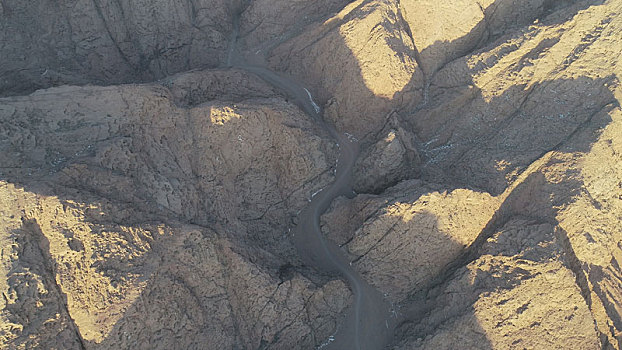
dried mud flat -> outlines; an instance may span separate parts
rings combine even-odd
[[[252,0],[40,2],[35,5],[0,0],[0,286],[0,349],[31,349],[622,349],[622,92],[622,26],[622,1],[388,0]]]

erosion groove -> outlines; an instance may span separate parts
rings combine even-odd
[[[293,99],[304,112],[331,135],[340,147],[334,182],[314,196],[307,207],[302,210],[298,216],[297,225],[292,234],[298,252],[306,263],[324,272],[337,273],[347,280],[354,295],[355,301],[350,312],[331,342],[326,345],[326,349],[349,349],[362,350],[383,348],[390,340],[396,319],[391,317],[391,306],[382,298],[381,294],[361,278],[344,256],[339,247],[325,238],[320,228],[320,216],[325,212],[336,197],[352,195],[352,170],[358,154],[357,141],[345,134],[341,134],[323,120],[321,112],[308,90],[289,78],[263,67],[248,65],[236,55],[236,44],[239,33],[239,19],[243,10],[236,17],[228,55],[227,66],[243,69],[258,76]]]
[[[0,349],[306,349],[326,350],[549,349],[622,350],[622,77],[622,0],[355,0],[90,0],[79,2],[41,0],[36,3],[0,0],[0,333]]]
[[[49,253],[49,242],[47,238],[42,232],[40,227],[35,219],[22,220],[24,229],[32,234],[33,243],[38,251],[44,271],[42,271],[42,274],[49,287],[53,290],[57,297],[61,299],[62,310],[63,316],[68,318],[70,322],[70,325],[75,335],[81,350],[85,350],[86,348],[82,336],[71,315],[67,306],[67,297],[56,280],[56,276],[57,274],[53,265],[52,264],[53,261]]]

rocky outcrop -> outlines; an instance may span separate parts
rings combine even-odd
[[[410,119],[420,140],[426,144],[425,152],[430,171],[434,172],[434,179],[440,172],[467,183],[499,195],[534,160],[559,146],[584,125],[589,123],[593,115],[615,101],[611,85],[615,83],[616,59],[600,65],[587,64],[603,57],[614,57],[606,38],[615,36],[617,5],[591,7],[572,17],[577,8],[568,8],[542,20],[540,24],[523,28],[520,36],[509,36],[483,50],[451,62],[437,73],[431,83],[430,93],[433,102]],[[571,17],[568,22],[558,23],[561,19]],[[431,170],[438,166],[442,171]]]
[[[617,18],[621,7],[615,1],[593,6],[580,2],[558,10],[512,35],[502,36],[474,52],[453,60],[450,52],[442,51],[450,61],[429,71],[439,70],[430,77],[429,101],[419,104],[414,113],[400,118],[413,130],[422,161],[420,169],[424,181],[406,181],[375,196],[362,195],[352,200],[343,200],[324,217],[324,229],[328,237],[338,242],[364,277],[402,307],[404,322],[398,336],[397,348],[574,348],[617,349],[620,345],[620,281],[618,240],[620,203],[618,134],[620,113],[619,60],[611,49],[622,24]],[[552,331],[563,328],[572,330],[563,334]],[[440,189],[429,183],[441,181]],[[548,285],[542,295],[539,285]]]
[[[365,215],[344,217],[335,213],[328,213],[325,223],[325,230],[330,238],[342,231],[341,222],[348,221],[351,225],[359,219],[357,228],[345,239],[335,236],[336,240],[342,243],[352,262],[367,280],[384,293],[394,302],[403,302],[409,294],[428,287],[432,282],[447,266],[458,258],[466,247],[471,245],[499,207],[498,201],[487,194],[464,189],[457,189],[452,191],[440,190],[438,185],[428,185],[413,181],[400,184],[380,197],[363,197],[341,205],[358,208],[348,211],[340,209],[342,215],[352,211],[362,211],[361,207],[370,214]]]
[[[97,88],[58,88],[24,97],[3,99],[3,164],[8,179],[26,183],[43,179],[65,186],[103,194],[110,198],[161,211],[197,224],[228,223],[232,234],[248,238],[280,254],[292,255],[290,244],[281,237],[288,226],[288,218],[296,213],[316,189],[326,185],[331,179],[335,147],[318,136],[322,134],[302,112],[282,99],[274,97],[247,99],[232,105],[222,101],[236,96],[223,94],[218,101],[207,101],[196,107],[176,107],[174,100],[192,102],[200,97],[191,89],[207,81],[202,72],[192,84],[183,76],[170,80],[173,93],[158,85]],[[240,72],[235,72],[231,81],[242,92],[245,80],[249,91],[257,87],[257,79],[238,80]],[[270,95],[271,91],[264,86],[257,93]],[[215,72],[211,77],[217,79],[223,72]]]
[[[321,23],[311,26],[302,33],[291,38],[283,37],[283,42],[266,55],[273,69],[283,70],[301,79],[311,86],[322,104],[330,103],[334,111],[326,116],[341,130],[349,132],[362,139],[369,138],[383,127],[388,112],[395,109],[406,114],[428,102],[428,87],[435,71],[446,63],[466,54],[505,32],[532,21],[546,11],[551,6],[545,1],[531,1],[526,4],[509,1],[477,1],[473,0],[437,2],[412,0],[400,0],[366,1],[360,0],[351,3],[333,17]]]
[[[322,0],[318,1],[300,0],[257,0],[248,2],[241,15],[240,22],[240,30],[238,44],[242,50],[247,52],[251,61],[254,56],[261,56],[283,41],[301,33],[308,27],[326,19],[343,8],[349,2],[345,0]]]
[[[421,71],[417,67],[413,53],[414,48],[406,30],[398,16],[395,1],[356,1],[351,3],[335,16],[308,29],[300,35],[286,41],[274,49],[269,56],[269,63],[276,69],[285,71],[299,78],[307,83],[322,104],[330,103],[334,112],[325,115],[340,130],[350,132],[360,139],[372,132],[378,132],[384,123],[384,118],[392,108],[412,103],[419,98],[422,85]]]
[[[416,148],[416,141],[414,135],[403,127],[394,113],[390,118],[390,122],[384,127],[380,134],[385,136],[378,141],[372,146],[365,149],[358,159],[355,165],[354,170],[355,177],[353,187],[356,192],[367,193],[379,193],[403,180],[410,179],[417,176],[421,160],[418,152]]]
[[[174,73],[195,68],[215,67],[224,62],[234,14],[240,6],[240,1],[218,0],[183,1],[119,1],[105,0],[58,2],[45,0],[35,6],[16,1],[3,1],[0,7],[0,43],[0,54],[3,58],[3,64],[0,68],[0,96],[28,93],[40,88],[66,84],[106,84],[155,80]]]
[[[450,63],[436,75],[430,93],[435,96],[434,105],[420,112],[413,119],[422,140],[430,140],[430,148],[423,152],[429,159],[422,172],[429,170],[430,178],[438,179],[438,174],[447,174],[452,182],[459,178],[471,185],[487,189],[505,199],[498,216],[506,220],[513,215],[523,215],[551,223],[558,234],[558,244],[565,253],[565,266],[574,273],[576,282],[597,326],[599,338],[604,348],[620,348],[619,308],[620,276],[618,269],[618,219],[620,197],[618,164],[620,160],[619,146],[615,135],[619,134],[620,102],[619,74],[621,65],[610,44],[617,39],[622,23],[618,20],[621,7],[614,1],[585,8],[585,2],[564,9],[523,30],[520,36],[512,37],[489,48]],[[460,83],[456,76],[470,77]]]
[[[125,204],[82,192],[81,202],[31,192],[4,182],[0,187],[2,204],[3,280],[2,343],[9,348],[65,348],[69,349],[170,348],[214,347],[219,348],[258,348],[261,344],[282,348],[307,348],[316,346],[333,333],[341,313],[347,307],[349,294],[343,282],[334,281],[318,286],[296,272],[283,276],[249,260],[248,248],[239,245],[208,228],[158,220],[156,216],[136,210]]]
[[[361,153],[355,164],[352,186],[357,195],[336,199],[321,220],[322,230],[362,278],[389,301],[394,317],[381,328],[397,325],[392,349],[619,349],[622,345],[622,136],[620,36],[622,6],[619,1],[400,0],[156,1],[95,0],[90,2],[24,4],[0,0],[0,245],[0,348],[133,348],[304,349],[330,346],[346,312],[356,301],[345,282],[303,264],[292,243],[290,231],[311,198],[333,181],[339,148],[326,131],[295,105],[306,95],[321,107],[325,120],[360,141]],[[252,64],[265,64],[302,82],[309,90],[294,98],[247,72],[229,67],[237,54]]]
[[[474,349],[538,348],[557,349],[573,348],[580,349],[601,349],[602,345],[596,331],[593,317],[584,301],[571,270],[567,268],[564,253],[551,225],[517,218],[511,220],[490,238],[483,247],[479,258],[456,271],[447,283],[431,291],[416,302],[421,306],[432,304],[422,321],[416,324],[415,329],[403,330],[406,334],[417,334],[416,337],[410,336],[395,349],[447,349],[459,347]]]
[[[167,79],[163,85],[130,85],[111,87],[63,87],[41,91],[28,96],[0,99],[2,126],[2,183],[4,289],[3,342],[15,347],[110,348],[232,347],[255,348],[268,345],[280,348],[316,347],[334,332],[350,295],[343,282],[302,276],[295,267],[299,263],[286,233],[292,216],[305,205],[309,196],[331,180],[336,146],[317,135],[323,133],[296,107],[285,101],[257,79],[237,71],[218,70],[189,73]]]

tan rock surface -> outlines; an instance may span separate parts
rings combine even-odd
[[[340,130],[347,131],[361,138],[368,137],[382,128],[389,111],[396,109],[407,113],[427,99],[427,83],[433,73],[446,63],[473,50],[490,37],[497,36],[510,28],[510,24],[516,25],[528,23],[544,11],[543,1],[531,1],[526,4],[511,1],[483,2],[472,0],[458,1],[387,0],[379,1],[360,1],[351,2],[333,17],[306,30],[293,38],[283,37],[284,42],[269,53],[269,62],[276,70],[283,70],[305,81],[313,90],[322,104],[329,103],[331,111],[327,116]]]
[[[173,77],[164,82],[171,90],[157,85],[130,85],[114,87],[67,87],[50,89],[27,96],[1,99],[3,177],[9,179],[2,184],[3,238],[3,343],[11,348],[81,348],[149,348],[255,348],[268,345],[278,348],[307,348],[319,345],[334,331],[344,309],[348,306],[349,292],[342,281],[313,282],[296,271],[297,260],[286,234],[291,218],[313,192],[331,180],[335,146],[319,137],[320,132],[299,109],[285,102],[263,83],[238,71],[203,71]],[[180,224],[178,220],[199,225]]]
[[[306,82],[322,104],[331,103],[332,112],[326,116],[341,130],[347,131],[360,138],[371,132],[379,131],[387,113],[396,103],[403,105],[412,102],[418,95],[415,89],[421,86],[420,72],[412,55],[413,47],[407,33],[396,14],[398,9],[393,1],[356,1],[349,4],[334,17],[309,29],[274,49],[269,59],[271,66],[290,73]]]
[[[398,335],[408,338],[399,348],[597,348],[618,349],[620,341],[621,272],[619,268],[620,177],[618,164],[622,161],[618,148],[620,111],[619,56],[613,52],[622,26],[619,19],[620,3],[612,1],[589,7],[584,2],[561,9],[515,35],[503,36],[485,48],[446,64],[432,77],[429,101],[408,118],[419,142],[423,179],[480,188],[493,195],[471,207],[468,194],[481,192],[469,189],[455,190],[433,201],[426,197],[443,191],[425,187],[425,182],[405,182],[375,197],[365,197],[343,202],[347,209],[335,208],[325,218],[325,233],[341,244],[363,276],[395,301],[402,301],[407,326]],[[517,261],[497,257],[506,247],[493,240],[481,245],[517,215],[551,226],[546,230],[537,229],[531,238],[519,244],[526,251],[548,240],[559,256],[556,261],[532,265],[526,273],[533,282],[508,287],[502,294],[495,283],[472,281],[476,277],[493,275],[498,271],[514,271],[521,266]],[[513,311],[494,304],[509,297],[534,303],[536,312],[513,315]],[[397,219],[390,220],[388,213],[418,212],[431,207],[428,220],[415,218],[410,227]],[[469,230],[455,225],[455,231],[435,228],[448,218],[457,222],[478,223]],[[346,218],[360,223],[346,226],[347,235],[335,233]],[[394,205],[393,193],[400,193],[399,203],[408,203],[401,212]],[[537,294],[544,283],[552,283],[546,289],[560,293]],[[511,324],[498,323],[507,317],[518,318],[520,322]],[[541,281],[539,276],[550,269],[552,278]],[[488,258],[490,245],[499,244],[493,256]],[[462,296],[437,296],[447,290]],[[500,283],[515,277],[502,275]],[[415,187],[422,192],[409,198]],[[431,311],[426,303],[437,303]],[[470,299],[461,293],[474,293]]]
[[[189,69],[205,67],[215,67],[224,61],[228,38],[231,32],[233,15],[241,1],[219,0],[180,1],[159,0],[155,1],[127,1],[96,0],[66,2],[42,1],[35,6],[17,1],[4,1],[0,7],[0,55],[4,58],[0,71],[0,95],[27,93],[39,88],[71,83],[76,84],[98,83],[103,84],[151,80]]]
[[[363,151],[354,167],[354,182],[353,187],[356,192],[369,193],[377,193],[403,180],[410,179],[418,175],[419,167],[421,159],[416,148],[416,141],[414,135],[405,129],[394,114],[379,135],[385,135],[372,146]]]
[[[524,28],[519,36],[510,36],[487,49],[453,61],[435,75],[430,92],[435,102],[411,119],[419,137],[426,145],[429,168],[441,167],[444,174],[454,174],[470,185],[486,189],[493,193],[500,193],[534,160],[567,140],[579,127],[588,122],[593,115],[614,101],[611,85],[616,79],[617,54],[612,49],[610,42],[617,34],[617,14],[620,6],[614,2],[610,5],[593,6],[573,16],[572,7],[546,18],[541,24]],[[568,22],[558,24],[559,17],[571,16]]]
[[[242,13],[240,20],[240,36],[238,44],[251,55],[264,53],[284,40],[304,31],[307,26],[312,25],[328,16],[332,15],[337,12],[347,4],[347,0],[258,0],[250,1]]]
[[[391,349],[620,349],[622,345],[622,91],[621,87],[622,3],[618,0],[599,1],[423,0],[220,1],[98,1],[90,2],[0,3],[0,150],[0,348],[130,348],[307,349],[329,346],[347,308],[357,304],[345,282],[303,265],[287,233],[312,196],[333,181],[338,148],[326,132],[277,89],[241,69],[224,68],[232,54],[290,75],[309,89],[310,97],[321,106],[326,120],[362,141],[351,187],[359,194],[335,200],[321,222],[325,235],[338,244],[357,272],[391,302],[397,326]]]
[[[334,163],[334,145],[324,141],[314,133],[321,133],[298,109],[279,98],[247,100],[232,105],[226,102],[212,101],[190,108],[175,106],[173,97],[166,88],[152,85],[97,88],[57,88],[29,96],[3,100],[2,134],[6,136],[2,156],[3,171],[11,179],[39,180],[44,177],[69,187],[105,194],[114,199],[130,202],[146,208],[157,208],[194,223],[227,222],[234,225],[231,230],[279,253],[291,254],[291,247],[282,237],[287,228],[287,218],[301,208],[314,190],[327,184],[332,176],[330,168]],[[171,82],[175,94],[181,94],[182,86],[190,86],[183,76]],[[248,90],[259,82],[250,79]],[[219,95],[226,100],[235,95]],[[24,124],[23,120],[31,120],[32,124]]]
[[[121,204],[101,199],[85,204],[29,192],[4,182],[0,188],[3,205],[10,201],[15,205],[3,207],[3,241],[11,243],[3,247],[3,265],[5,275],[2,336],[4,346],[11,348],[81,348],[80,343],[87,348],[189,348],[201,347],[230,348],[235,347],[254,348],[265,342],[277,348],[312,347],[333,332],[340,313],[347,305],[349,295],[342,281],[332,281],[319,288],[297,273],[281,280],[276,273],[252,262],[243,255],[245,248],[238,247],[209,229],[195,226],[159,223],[150,215],[126,208]],[[128,220],[128,215],[142,222],[127,226],[117,222]]]
[[[351,259],[352,263],[370,283],[386,294],[393,302],[403,302],[408,294],[427,287],[437,275],[441,273],[446,266],[458,258],[466,247],[474,241],[499,207],[498,201],[490,195],[463,189],[457,189],[450,192],[439,189],[439,185],[427,185],[415,182],[404,182],[380,198],[368,198],[354,199],[351,205],[361,208],[361,202],[365,203],[365,210],[372,213],[362,216],[345,218],[329,213],[325,225],[329,237],[342,230],[340,223],[344,221],[358,222],[358,227],[346,241],[344,247]]]
[[[565,265],[563,251],[551,225],[526,221],[522,219],[512,219],[490,238],[483,247],[479,258],[456,271],[448,282],[427,295],[425,303],[432,306],[423,322],[416,325],[418,338],[406,340],[395,349],[446,349],[457,348],[480,349],[517,349],[530,348],[563,349],[601,349],[602,345],[596,331],[593,318],[571,271]]]
[[[620,348],[620,271],[617,263],[620,253],[619,238],[620,194],[618,165],[621,161],[619,147],[620,90],[618,79],[621,73],[618,53],[614,48],[622,26],[618,15],[621,9],[619,2],[611,1],[583,9],[575,6],[562,10],[523,30],[522,35],[497,44],[488,51],[484,50],[449,64],[436,75],[430,92],[437,99],[415,119],[420,139],[428,140],[430,148],[422,152],[429,160],[422,170],[437,180],[439,174],[455,174],[469,185],[485,188],[505,199],[492,227],[517,214],[545,220],[555,226],[566,256],[565,265],[577,276],[576,281],[595,321],[604,348]],[[467,69],[472,78],[463,89],[453,77],[462,75],[460,66]],[[426,134],[433,129],[443,131],[430,138]]]

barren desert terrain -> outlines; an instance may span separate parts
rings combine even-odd
[[[622,350],[622,67],[622,0],[58,0],[0,0],[0,345],[0,349],[188,349],[476,350],[534,349]]]

